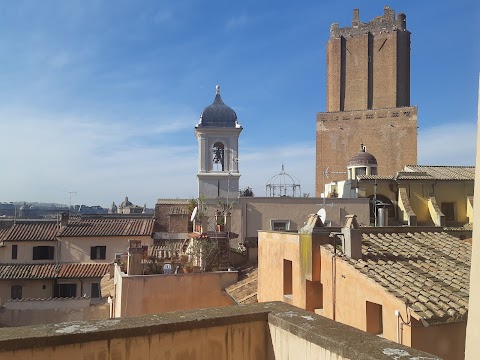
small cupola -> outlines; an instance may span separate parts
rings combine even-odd
[[[362,143],[360,146],[360,151],[352,157],[349,161],[347,166],[349,179],[355,179],[359,176],[364,175],[378,175],[377,167],[378,167],[376,158],[371,154],[366,151],[366,147]]]

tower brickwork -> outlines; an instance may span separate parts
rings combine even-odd
[[[395,11],[386,6],[383,14],[366,23],[360,21],[359,10],[355,8],[351,27],[340,28],[336,22],[331,26],[329,39],[326,46],[327,78],[327,86],[326,113],[317,113],[316,146],[316,193],[318,197],[324,190],[325,181],[339,180],[345,177],[339,174],[329,176],[325,179],[325,171],[335,173],[345,169],[349,158],[356,153],[359,142],[365,144],[368,150],[377,157],[379,175],[392,175],[406,164],[417,164],[417,108],[410,106],[410,33],[407,29],[406,15],[402,13],[395,17]]]

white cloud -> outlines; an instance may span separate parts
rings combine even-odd
[[[453,122],[424,129],[420,128],[418,139],[418,163],[424,165],[475,165],[476,138],[477,130],[476,122]]]
[[[169,117],[166,126],[157,125],[153,132],[150,127],[136,123],[104,122],[97,120],[59,115],[41,115],[31,116],[0,112],[0,131],[3,135],[2,187],[0,189],[0,201],[38,201],[67,203],[68,191],[76,191],[75,202],[92,205],[96,203],[106,207],[112,200],[119,201],[127,194],[135,203],[153,206],[157,197],[195,196],[196,145],[194,140],[176,145],[166,145],[163,136],[169,136],[185,128],[184,123],[188,123],[184,118],[173,119]],[[151,135],[158,136],[158,142],[151,143]],[[141,137],[149,137],[148,141],[142,142]],[[130,141],[133,136],[138,137],[135,142]]]

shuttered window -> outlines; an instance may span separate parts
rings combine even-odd
[[[106,246],[92,246],[91,249],[91,260],[105,260],[106,258]]]
[[[34,247],[33,248],[33,260],[53,260],[54,258],[54,247],[52,246],[36,246]]]

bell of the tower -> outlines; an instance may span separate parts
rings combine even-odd
[[[236,112],[225,104],[220,95],[220,86],[217,84],[215,98],[212,104],[206,107],[201,114],[199,122],[195,127],[195,134],[198,140],[198,196],[207,199],[220,199],[231,200],[237,198],[239,193],[239,182],[240,174],[238,170],[238,139],[242,129],[238,122]]]

